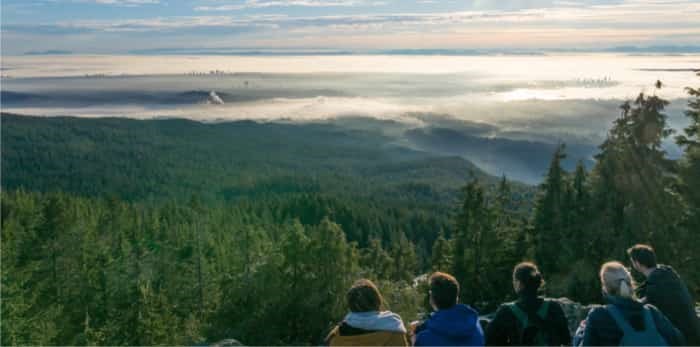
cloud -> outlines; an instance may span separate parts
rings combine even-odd
[[[143,5],[154,5],[161,4],[161,0],[45,0],[45,3],[59,3],[63,2],[80,3],[87,3],[103,5],[109,5],[129,7],[135,7]]]
[[[198,48],[237,47],[329,48],[350,49],[408,48],[415,49],[435,48],[472,49],[507,48],[515,49],[568,48],[584,49],[626,45],[648,46],[653,45],[695,45],[700,34],[700,2],[689,0],[654,0],[594,1],[590,0],[512,1],[499,2],[502,6],[516,8],[507,10],[479,9],[495,2],[471,1],[469,11],[448,11],[437,5],[432,12],[403,12],[390,10],[407,8],[391,4],[375,10],[371,7],[390,2],[362,0],[249,0],[236,3],[210,0],[197,8],[201,12],[222,12],[248,8],[268,9],[296,7],[314,8],[313,12],[302,10],[269,14],[245,12],[234,15],[198,15],[163,16],[123,19],[89,19],[61,20],[51,23],[17,23],[3,24],[3,49],[12,52],[32,50],[63,49],[80,52],[79,44],[96,52],[119,52],[120,45],[106,44],[107,41],[122,41],[121,53],[145,48],[182,47]],[[80,0],[114,4],[145,4],[155,0]],[[347,9],[350,13],[329,10],[332,7]],[[60,48],[58,41],[49,36],[61,36]]]
[[[252,8],[287,7],[351,7],[363,5],[370,5],[377,6],[385,3],[376,1],[371,3],[360,0],[246,0],[245,2],[236,4],[231,4],[211,6],[198,6],[193,9],[196,11],[233,11]]]

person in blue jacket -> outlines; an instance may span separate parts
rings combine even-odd
[[[414,346],[485,346],[484,334],[479,322],[478,312],[469,306],[458,303],[459,291],[459,285],[454,277],[446,273],[436,272],[430,277],[430,301],[435,311],[429,318],[421,324],[413,325],[414,331]]]

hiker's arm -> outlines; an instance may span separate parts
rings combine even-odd
[[[600,338],[598,335],[598,330],[596,327],[595,319],[592,319],[597,310],[599,310],[602,308],[596,308],[591,311],[585,321],[585,326],[581,346],[596,346],[600,345]]]
[[[509,323],[512,319],[508,309],[502,305],[498,310],[493,320],[488,325],[485,334],[485,344],[488,346],[510,346],[512,343],[508,337],[509,332],[513,329]]]
[[[556,304],[552,313],[554,322],[556,322],[555,331],[559,338],[558,342],[564,345],[570,345],[572,340],[568,325],[568,321],[566,316],[560,304]]]
[[[661,313],[658,309],[652,309],[652,315],[658,331],[664,338],[670,346],[682,346],[686,345],[685,339],[683,334],[670,322],[666,316]]]
[[[649,278],[646,283],[643,290],[639,294],[644,296],[640,299],[644,303],[653,304],[660,302],[664,294],[663,292],[663,288],[656,283],[653,278]]]

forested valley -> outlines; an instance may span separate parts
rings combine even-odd
[[[251,345],[316,345],[346,311],[344,293],[353,281],[364,276],[377,282],[390,307],[408,322],[428,313],[427,290],[420,276],[436,269],[453,273],[462,286],[461,300],[487,313],[512,297],[511,269],[519,260],[536,260],[547,279],[547,295],[589,303],[601,302],[597,269],[604,260],[625,260],[626,247],[639,242],[652,243],[662,261],[671,265],[681,274],[698,299],[700,288],[700,89],[689,88],[688,127],[675,133],[669,129],[664,112],[667,102],[653,92],[624,103],[589,171],[583,162],[570,172],[561,165],[567,153],[564,143],[552,154],[550,167],[538,188],[489,175],[461,157],[439,157],[400,145],[378,132],[343,129],[329,124],[233,122],[205,123],[176,119],[157,120],[46,118],[2,113],[2,345],[180,345],[209,343],[229,337]],[[663,141],[675,141],[683,150],[682,158],[672,161],[662,149]]]

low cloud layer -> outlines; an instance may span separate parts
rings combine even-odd
[[[8,59],[3,69],[2,111],[21,114],[55,116],[155,118],[185,118],[208,122],[247,120],[294,122],[331,122],[354,128],[385,132],[404,145],[444,155],[462,155],[493,174],[507,173],[526,182],[537,182],[553,147],[562,141],[570,145],[573,161],[581,159],[590,164],[597,145],[603,141],[624,100],[634,98],[641,92],[657,94],[672,101],[667,110],[670,125],[677,130],[687,125],[687,120],[683,114],[687,101],[684,88],[698,83],[690,66],[700,66],[700,56],[563,55],[559,56],[517,56],[431,57],[420,56],[274,57],[30,57]],[[538,152],[537,161],[514,153]],[[657,91],[652,85],[658,78],[664,82],[665,88]],[[668,151],[675,156],[678,150],[669,143]]]

